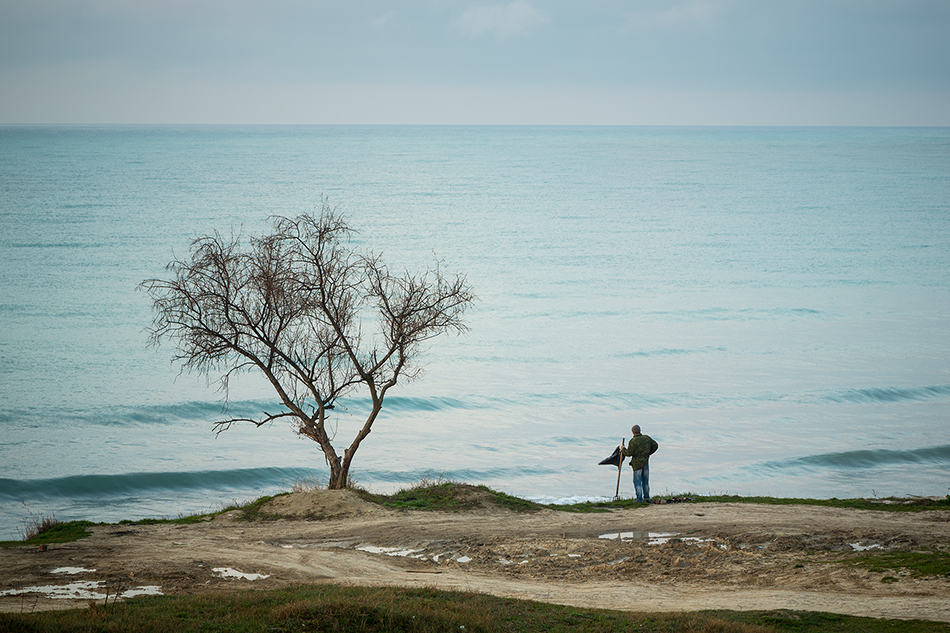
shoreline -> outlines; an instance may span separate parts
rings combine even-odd
[[[193,524],[94,525],[88,538],[50,546],[44,551],[26,545],[5,549],[0,557],[0,611],[88,607],[89,594],[53,599],[28,588],[98,582],[90,591],[130,592],[153,586],[166,595],[287,586],[301,582],[457,589],[585,607],[646,611],[690,611],[704,609],[793,609],[881,617],[950,622],[950,579],[895,571],[876,571],[847,561],[870,553],[928,551],[950,542],[950,510],[896,512],[801,505],[766,505],[716,502],[661,504],[587,514],[542,509],[534,512],[516,512],[484,502],[463,512],[394,510],[366,502],[351,491],[313,491],[274,497],[259,508],[266,515],[282,515],[287,518],[244,521],[239,508]]]

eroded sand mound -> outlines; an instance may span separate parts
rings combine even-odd
[[[309,492],[301,492],[276,497],[262,506],[261,511],[267,514],[274,514],[295,519],[320,520],[373,515],[385,513],[383,509],[376,505],[363,500],[355,493],[349,490],[318,490]]]

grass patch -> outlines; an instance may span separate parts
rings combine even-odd
[[[590,513],[609,512],[613,510],[617,510],[644,507],[650,504],[638,502],[634,499],[618,499],[607,501],[591,501],[572,504],[551,504],[549,507],[556,510],[568,512],[583,513]]]
[[[868,553],[841,561],[844,564],[866,568],[870,571],[880,573],[904,571],[914,578],[929,577],[939,577],[950,578],[950,552],[942,551],[935,548],[925,552],[907,552],[901,551]],[[887,581],[892,583],[898,579]]]
[[[309,585],[274,590],[237,592],[183,597],[144,597],[104,607],[25,614],[0,614],[0,631],[59,632],[111,631],[135,633],[173,630],[187,632],[304,631],[387,632],[420,633],[449,631],[480,632],[603,632],[762,633],[799,630],[807,633],[950,632],[950,625],[932,622],[887,620],[818,613],[782,611],[760,612],[711,611],[677,614],[669,613],[646,614],[572,607],[495,597],[483,594],[422,589],[344,587],[329,585]]]
[[[864,499],[826,499],[784,498],[757,496],[746,497],[734,495],[697,495],[686,493],[682,495],[653,497],[654,501],[669,502],[681,502],[685,499],[692,503],[743,503],[769,505],[809,505],[840,508],[896,512],[913,512],[950,509],[950,499],[935,499],[915,497],[910,498]],[[643,507],[649,506],[632,499],[615,499],[562,505],[554,504],[547,506],[553,509],[569,512],[592,513]]]
[[[540,504],[490,489],[484,486],[479,486],[478,488],[487,492],[490,496],[493,503],[498,506],[503,507],[516,512],[535,512],[545,507]]]
[[[195,515],[181,516],[173,519],[163,518],[158,519],[154,518],[146,518],[135,520],[120,520],[117,525],[146,525],[169,524],[195,524],[207,521],[213,518],[214,514],[199,514]]]
[[[27,516],[23,521],[23,528],[18,531],[22,540],[26,541],[32,539],[45,532],[63,523],[55,518],[55,514],[46,515],[34,513],[31,511],[27,510]],[[24,501],[24,507],[27,507]]]
[[[909,498],[863,499],[823,499],[781,498],[756,496],[746,497],[731,495],[704,496],[700,495],[690,495],[694,502],[739,503],[750,503],[770,505],[807,505],[866,510],[897,512],[912,512],[950,509],[950,499],[935,499],[916,497]]]
[[[758,626],[770,631],[806,633],[823,633],[833,631],[837,633],[938,633],[950,631],[950,624],[938,622],[915,620],[894,620],[860,617],[818,612],[791,611],[784,610],[738,612],[732,611],[704,611],[699,613],[727,621]]]
[[[95,524],[89,521],[71,521],[62,523],[58,522],[27,539],[15,541],[0,541],[0,548],[4,548],[24,546],[36,546],[75,541],[87,537],[90,533],[87,528]]]
[[[289,495],[289,492],[284,492],[273,495],[263,496],[259,498],[243,504],[238,504],[227,507],[215,514],[233,514],[235,519],[242,521],[269,520],[274,520],[284,518],[280,514],[264,512],[263,507],[266,503],[277,497]]]
[[[543,505],[493,490],[485,486],[443,481],[432,482],[424,479],[419,484],[407,489],[400,490],[391,495],[376,494],[360,489],[354,490],[364,500],[386,507],[401,509],[455,511],[469,511],[492,506],[500,507],[519,512],[531,512],[543,509]]]

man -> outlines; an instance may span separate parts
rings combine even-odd
[[[658,448],[658,444],[650,436],[641,434],[640,425],[633,425],[632,430],[633,435],[626,448],[622,447],[622,456],[631,456],[630,465],[633,469],[633,481],[638,502],[650,502],[649,483],[649,458]]]

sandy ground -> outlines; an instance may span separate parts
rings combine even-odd
[[[180,594],[322,582],[359,585],[391,585],[465,590],[576,606],[643,611],[686,611],[702,609],[788,609],[950,622],[950,578],[915,578],[905,573],[878,573],[839,563],[864,547],[909,551],[950,542],[950,512],[891,513],[796,506],[679,503],[593,514],[555,512],[517,513],[489,506],[468,512],[395,511],[374,506],[343,490],[278,496],[269,509],[294,518],[248,522],[231,513],[196,525],[94,526],[92,537],[39,551],[35,546],[0,550],[0,611],[24,611],[85,606],[93,599],[138,593]],[[65,597],[48,597],[57,586]],[[897,581],[881,582],[886,575]]]

